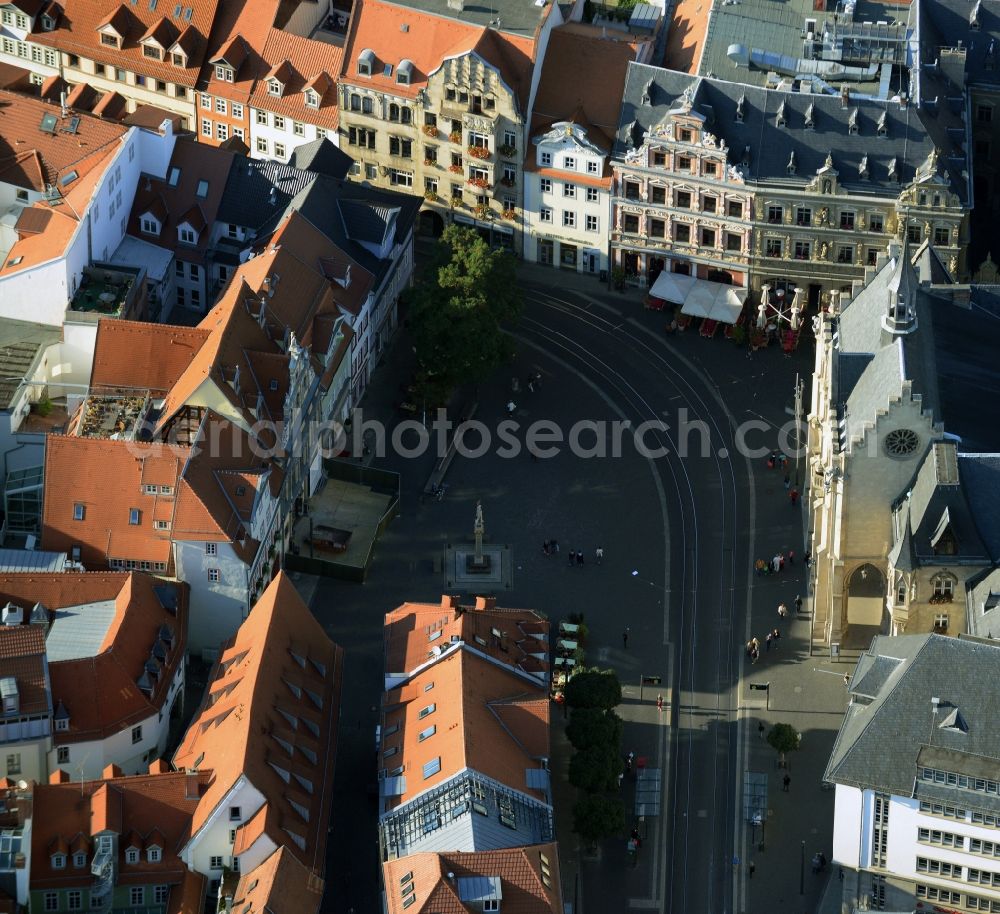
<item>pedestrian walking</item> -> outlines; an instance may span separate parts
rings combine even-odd
[[[758,731],[759,739],[763,740],[765,731],[765,725],[762,720],[758,724]]]
[[[584,555],[582,550],[576,553],[576,565],[580,566],[584,565]]]
[[[761,559],[757,559],[754,566],[757,576],[762,576],[766,573],[768,566],[766,562]]]
[[[506,411],[508,415],[513,415],[517,408],[513,400],[509,400],[506,406]]]
[[[662,713],[663,707],[663,698],[662,694],[658,694],[656,700],[657,708],[658,712]]]
[[[602,547],[598,546],[595,551],[595,559],[597,564],[602,564],[604,556],[604,551]]]
[[[791,779],[789,774],[785,773],[783,780],[783,792],[789,792],[790,783]]]
[[[627,650],[630,628],[626,626],[622,634],[623,648]]]
[[[812,555],[811,550],[807,550],[804,554],[803,560],[806,567],[810,567]]]
[[[751,879],[753,878],[755,871],[755,863],[751,862],[748,869],[748,878]]]
[[[787,560],[789,565],[793,565],[794,563],[795,554],[794,550],[790,550],[787,554]]]
[[[569,566],[575,565],[576,554],[575,550],[571,550],[568,554],[568,558]]]
[[[773,573],[778,573],[781,569],[781,564],[782,560],[780,555],[775,555],[772,560],[771,565]]]
[[[544,540],[542,546],[542,550],[543,554],[548,555],[550,554],[550,543],[548,540]]]
[[[803,602],[801,595],[797,595],[794,601],[796,608],[797,613],[801,613]]]
[[[774,469],[776,465],[777,459],[777,454],[773,450],[769,455],[767,461],[767,465],[769,469]]]
[[[779,571],[783,571],[785,564],[785,557],[783,554],[779,554],[778,559],[779,557]]]
[[[850,681],[850,673],[845,673],[843,679],[845,687],[849,687]]]
[[[768,632],[765,639],[765,647],[766,653],[770,651],[773,636],[772,632]]]
[[[755,664],[759,658],[759,649],[755,648],[752,652],[751,657],[751,664]]]
[[[783,482],[785,490],[789,490],[791,483],[790,476],[787,472],[784,477]]]
[[[777,627],[773,629],[772,636],[774,644],[775,650],[777,650],[779,640],[781,636],[778,628]]]
[[[780,618],[787,618],[789,614],[787,606],[784,602],[780,602],[778,606],[777,611]]]
[[[557,554],[560,551],[558,541],[554,539],[551,542],[551,547],[553,552]]]
[[[753,653],[753,641],[748,641],[746,645],[746,653],[748,658],[752,659]]]
[[[534,378],[531,376],[529,376],[526,381],[526,385],[530,393],[534,393],[535,387]]]
[[[799,497],[799,493],[797,488],[793,488],[789,493],[790,502],[793,507],[795,507],[797,503]]]

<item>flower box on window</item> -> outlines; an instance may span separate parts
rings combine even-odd
[[[490,158],[491,152],[487,147],[469,146],[467,149],[467,153],[472,157],[477,159],[484,160]]]
[[[450,142],[455,143],[460,143],[462,139],[462,134],[461,130],[456,130],[449,133],[449,138]]]
[[[436,125],[424,125],[422,129],[424,134],[428,136],[433,138],[439,136],[439,131]]]
[[[429,190],[424,193],[424,199],[429,202],[436,202],[440,199],[437,193]]]
[[[509,188],[514,187],[515,183],[515,178],[505,176],[500,179],[499,183],[504,186]]]
[[[476,217],[480,219],[486,219],[491,213],[491,208],[486,204],[477,204],[474,210]]]
[[[490,189],[490,184],[487,179],[479,177],[473,177],[468,179],[468,184],[479,189]]]
[[[932,595],[929,600],[929,603],[933,605],[938,605],[953,602],[953,594],[942,593]]]
[[[512,221],[516,219],[516,211],[512,208],[506,208],[502,210],[502,218],[506,220],[510,220]]]
[[[428,167],[433,167],[437,166],[437,161],[430,158],[424,158],[424,165]]]
[[[505,144],[498,147],[498,152],[502,157],[511,158],[516,154],[516,146]]]
[[[449,166],[449,172],[456,174],[463,174],[463,165],[453,164]]]

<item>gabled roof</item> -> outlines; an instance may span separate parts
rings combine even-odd
[[[197,354],[209,335],[206,329],[102,318],[98,325],[90,384],[92,389],[106,387],[161,391],[170,389]]]
[[[272,160],[246,158],[234,160],[217,213],[218,221],[248,228],[254,230],[272,219],[275,211],[283,211],[291,199],[315,179],[316,173],[299,168],[297,155],[302,147],[298,147],[293,152],[288,164]],[[332,146],[325,138],[322,144]],[[315,144],[305,144],[310,147]]]
[[[190,87],[195,85],[206,49],[208,37],[220,0],[187,0],[175,6],[142,3],[130,4],[112,0],[73,0],[67,15],[58,17],[54,31],[35,31],[32,36],[36,42],[112,66],[121,66],[133,72]],[[178,42],[189,56],[186,67],[176,66],[165,60],[160,61],[144,56],[141,39],[154,33],[158,39],[178,35],[167,48]],[[100,30],[106,26],[113,28],[123,39],[121,49],[102,44]]]
[[[324,882],[319,876],[299,862],[287,846],[281,846],[249,873],[241,873],[238,885],[233,895],[233,911],[239,914],[315,914],[322,900]]]
[[[276,845],[284,845],[298,861],[317,873],[323,872],[335,758],[343,658],[341,649],[330,641],[283,571],[277,574],[234,637],[225,643],[209,678],[206,694],[173,759],[176,768],[214,768],[214,778],[197,809],[192,826],[194,838],[239,778],[243,777],[265,796],[265,832]],[[308,822],[293,806],[288,797],[308,809]],[[299,784],[300,777],[312,787],[311,794]]]
[[[290,154],[289,165],[293,168],[316,174],[322,174],[335,179],[346,179],[354,160],[328,139],[324,137],[298,146]]]
[[[395,808],[470,768],[542,802],[550,802],[545,791],[528,785],[527,770],[542,768],[542,760],[549,757],[549,699],[544,685],[531,683],[511,669],[465,650],[456,650],[383,696],[382,742],[380,768],[405,766],[405,783],[398,796],[385,798],[386,810]],[[436,759],[440,762],[435,772],[422,777],[422,769]],[[420,733],[434,727],[434,732],[421,740]]]
[[[496,67],[517,98],[523,115],[526,111],[535,51],[536,32],[532,29],[527,35],[514,35],[508,26],[499,31],[466,21],[443,10],[430,11],[427,3],[401,10],[398,5],[378,0],[359,0],[355,7],[345,46],[342,77],[349,84],[390,91],[395,95],[412,97],[427,84],[428,77],[438,69],[446,58],[453,58],[474,51],[486,61]],[[358,59],[365,50],[374,55],[371,77],[359,76],[357,72]],[[408,84],[397,83],[396,68],[404,58],[413,64]],[[502,22],[512,23],[512,19],[504,13],[499,13]],[[385,67],[392,67],[387,76]]]
[[[146,483],[176,487],[178,478],[191,449],[176,445],[146,444],[121,440],[55,435],[49,435],[46,442],[45,467],[45,494],[42,524],[42,548],[68,552],[78,545],[84,566],[95,568],[106,567],[110,558],[169,563],[171,558],[170,530],[155,530],[152,523],[154,509],[172,512],[173,496],[143,496],[141,487]],[[139,524],[130,524],[130,510],[138,506],[144,513]],[[83,520],[74,520],[75,504],[83,505]]]
[[[0,678],[12,677],[16,680],[18,692],[18,713],[25,715],[45,715],[53,712],[45,663],[45,629],[41,625],[0,625]]]
[[[993,724],[990,710],[998,702],[996,668],[1000,658],[1000,648],[995,644],[965,637],[953,638],[936,635],[906,635],[889,637],[878,635],[860,659],[849,688],[852,698],[826,768],[824,780],[907,797],[942,799],[960,806],[1000,810],[997,798],[917,780],[919,763],[960,774],[968,773],[995,778],[1000,750],[1000,732]],[[960,711],[967,729],[939,726],[956,707]],[[984,764],[992,774],[982,775]]]
[[[150,863],[142,853],[137,864],[125,864],[123,841],[119,842],[118,874],[120,884],[180,884],[187,879],[187,869],[178,856],[183,841],[190,831],[191,818],[212,777],[212,772],[207,770],[191,775],[181,772],[146,774],[89,781],[72,780],[61,783],[36,784],[33,790],[32,864],[30,878],[30,890],[65,888],[73,867],[53,870],[48,851],[53,842],[62,839],[68,843],[80,835],[90,838],[106,828],[125,835],[132,830],[141,837],[159,830],[164,844],[162,858],[158,863]],[[87,861],[86,879],[90,879],[91,856]]]
[[[533,610],[498,608],[494,598],[477,598],[473,605],[461,605],[456,597],[443,596],[440,604],[406,603],[386,614],[384,631],[385,657],[384,667],[387,677],[405,675],[426,664],[458,640],[498,662],[547,681],[549,622]]]
[[[10,142],[0,147],[0,181],[41,192],[45,191],[47,184],[55,186],[65,195],[72,186],[72,182],[63,184],[62,180],[75,171],[78,180],[105,162],[104,154],[117,148],[126,131],[122,126],[82,113],[73,112],[62,118],[60,106],[13,92],[0,91],[0,115],[3,119],[3,134]],[[40,129],[46,115],[53,119],[51,130]],[[72,118],[77,120],[74,132],[70,132]]]
[[[500,850],[439,853],[421,852],[408,855],[383,863],[383,876],[388,914],[466,914],[480,909],[484,899],[495,898],[504,914],[562,914],[563,908],[559,882],[558,849],[555,842]],[[416,899],[404,908],[403,903],[411,897]]]

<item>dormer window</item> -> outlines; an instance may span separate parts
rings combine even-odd
[[[267,85],[269,95],[277,97],[281,97],[283,90],[282,82],[274,78],[270,78]]]
[[[858,121],[859,113],[857,108],[854,108],[849,117],[848,124],[849,134],[854,135],[858,134],[859,130],[859,125]]]
[[[412,81],[413,67],[413,62],[407,59],[403,59],[398,65],[396,73],[396,82],[401,85],[410,85]]]
[[[810,103],[806,110],[805,119],[805,125],[806,129],[815,129],[815,107],[814,103]]]
[[[306,106],[315,109],[319,107],[319,96],[312,88],[305,91],[305,102]]]
[[[178,229],[178,235],[180,242],[187,244],[197,244],[197,234],[189,227],[185,226]]]
[[[64,732],[69,730],[69,720],[65,718],[61,719],[56,719],[55,724],[55,729],[58,731]]]
[[[151,863],[157,863],[161,861],[162,857],[161,849],[157,846],[154,846],[147,849],[147,861]]]
[[[785,128],[787,120],[787,109],[786,102],[782,101],[777,110],[776,119],[776,126]]]
[[[358,75],[372,77],[375,58],[374,52],[370,49],[364,49],[359,56],[357,66]]]
[[[139,850],[135,848],[128,848],[125,853],[125,860],[127,864],[138,864],[139,860]]]
[[[66,862],[66,855],[59,853],[57,854],[53,854],[51,858],[51,864],[53,869],[61,869],[65,868]]]
[[[143,56],[150,59],[157,60],[162,60],[162,53],[160,48],[154,45],[147,44],[143,46]]]
[[[86,853],[75,853],[73,859],[73,863],[74,867],[81,868],[85,866],[87,861],[87,857]]]
[[[877,135],[884,138],[887,134],[887,112],[883,111],[879,118],[877,126]]]
[[[171,63],[175,66],[182,68],[186,68],[187,64],[186,56],[180,52],[175,51],[171,53]]]
[[[145,215],[140,219],[140,229],[143,233],[153,235],[159,234],[160,229],[157,220]]]
[[[51,31],[55,29],[55,20],[48,15],[43,15],[41,18],[42,27],[44,31]]]
[[[115,48],[120,48],[120,41],[118,36],[114,34],[102,33],[101,36],[101,43],[103,46]]]
[[[789,176],[794,176],[796,172],[796,159],[794,149],[791,153],[786,167],[786,171]]]
[[[234,82],[234,70],[226,64],[219,64],[215,66],[215,75],[217,79],[228,82]]]

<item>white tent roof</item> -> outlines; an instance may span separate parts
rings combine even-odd
[[[691,277],[683,274],[669,273],[663,270],[650,290],[650,295],[669,301],[682,304],[682,313],[695,317],[701,317],[733,325],[740,315],[749,290],[730,285]]]

